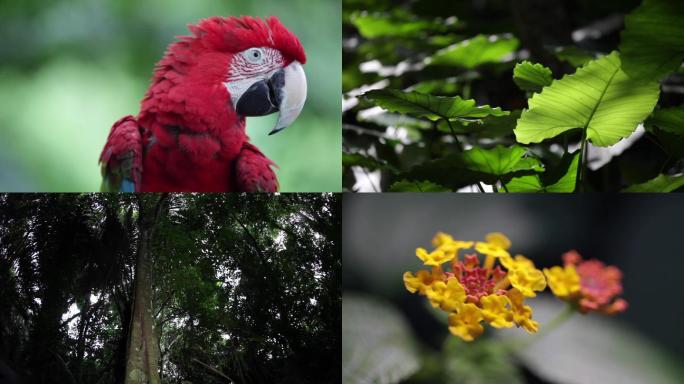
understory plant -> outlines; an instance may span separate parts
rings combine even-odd
[[[431,12],[438,2],[421,0],[388,12],[383,1],[367,2],[361,10],[357,2],[345,0],[345,48],[343,81],[344,189],[354,191],[440,192],[445,191],[547,192],[617,191],[632,192],[670,192],[684,189],[684,99],[682,62],[684,58],[684,2],[661,0],[645,0],[638,6],[616,2],[606,3],[615,12],[626,14],[624,21],[591,9],[564,13],[551,30],[543,14],[516,2],[506,9],[495,8],[475,10],[453,5],[454,16],[444,17],[444,10]],[[573,25],[588,19],[598,20],[594,24],[573,30]]]

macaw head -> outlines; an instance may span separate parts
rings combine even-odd
[[[304,49],[296,36],[284,27],[275,16],[264,19],[244,16],[242,17],[213,17],[202,20],[196,25],[188,25],[193,36],[181,37],[179,42],[172,45],[164,58],[159,64],[158,69],[173,67],[183,77],[182,81],[212,88],[224,86],[228,93],[227,108],[231,108],[239,117],[252,116],[261,116],[279,112],[279,116],[275,126],[269,134],[275,133],[290,125],[299,115],[303,107],[307,93],[307,82],[302,66],[307,61]]]

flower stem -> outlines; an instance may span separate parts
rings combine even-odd
[[[573,314],[577,312],[576,308],[569,303],[558,315],[542,327],[537,333],[530,337],[523,339],[517,339],[507,345],[508,349],[512,352],[519,352],[525,349],[543,337],[551,331],[557,328],[568,320]]]

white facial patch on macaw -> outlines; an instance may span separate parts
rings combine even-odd
[[[248,89],[256,82],[270,78],[273,74],[283,66],[284,60],[279,51],[268,47],[257,47],[250,48],[234,55],[229,68],[228,79],[224,84],[230,94],[232,105],[236,106],[237,102],[247,89]]]

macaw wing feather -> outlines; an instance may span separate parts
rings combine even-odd
[[[260,152],[258,148],[249,143],[245,143],[235,163],[235,173],[234,178],[237,191],[244,192],[277,192],[279,187],[273,167],[277,167],[273,162]]]
[[[100,157],[101,171],[103,179],[101,187],[101,191],[106,192],[139,192],[141,185],[142,159],[142,149],[143,147],[140,129],[137,122],[133,116],[126,116],[115,123],[112,127],[107,141]]]

